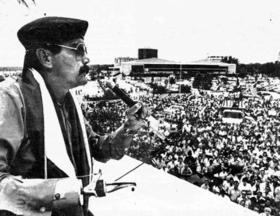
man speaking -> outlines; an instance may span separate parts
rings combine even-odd
[[[16,214],[28,214],[27,212],[52,215],[92,215],[88,210],[88,197],[81,194],[81,189],[91,183],[92,173],[92,156],[97,160],[105,162],[109,159],[119,159],[124,155],[125,149],[129,147],[133,134],[146,123],[144,119],[148,110],[139,103],[126,110],[126,121],[121,127],[111,134],[100,136],[92,131],[91,127],[85,122],[81,109],[70,89],[87,83],[86,75],[89,70],[87,52],[84,37],[88,27],[88,22],[83,20],[61,17],[45,17],[33,21],[23,26],[18,32],[18,38],[26,50],[21,80],[15,81],[5,81],[0,84],[0,193],[6,198],[0,201],[0,215],[13,215],[12,211]],[[139,110],[143,111],[140,115],[134,116]],[[1,207],[10,211],[1,211]]]

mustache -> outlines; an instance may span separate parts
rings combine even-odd
[[[79,72],[80,76],[82,74],[88,74],[89,73],[89,69],[90,69],[88,65],[84,64],[86,65],[84,65],[80,68]]]

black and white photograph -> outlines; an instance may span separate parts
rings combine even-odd
[[[0,0],[0,216],[195,216],[280,216],[280,2],[276,0],[234,0],[141,0]]]

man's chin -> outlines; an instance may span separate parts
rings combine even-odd
[[[88,83],[88,80],[86,79],[84,79],[80,81],[79,84],[80,85],[84,85]]]
[[[88,81],[88,80],[85,76],[81,75],[80,75],[76,82],[76,84],[74,88],[80,86],[86,85]]]

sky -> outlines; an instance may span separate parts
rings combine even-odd
[[[18,40],[16,35],[19,28],[29,22],[44,15],[53,16],[61,16],[85,19],[90,23],[85,39],[88,49],[88,54],[92,64],[112,64],[115,57],[137,57],[139,48],[153,48],[158,49],[158,57],[164,59],[184,62],[188,62],[203,59],[210,55],[230,55],[238,59],[242,63],[257,63],[273,62],[277,60],[280,49],[280,0],[274,0],[186,0],[56,0],[36,0],[36,6],[29,0],[25,0],[30,4],[29,9],[15,0],[0,0],[0,66],[23,66],[24,49]]]

